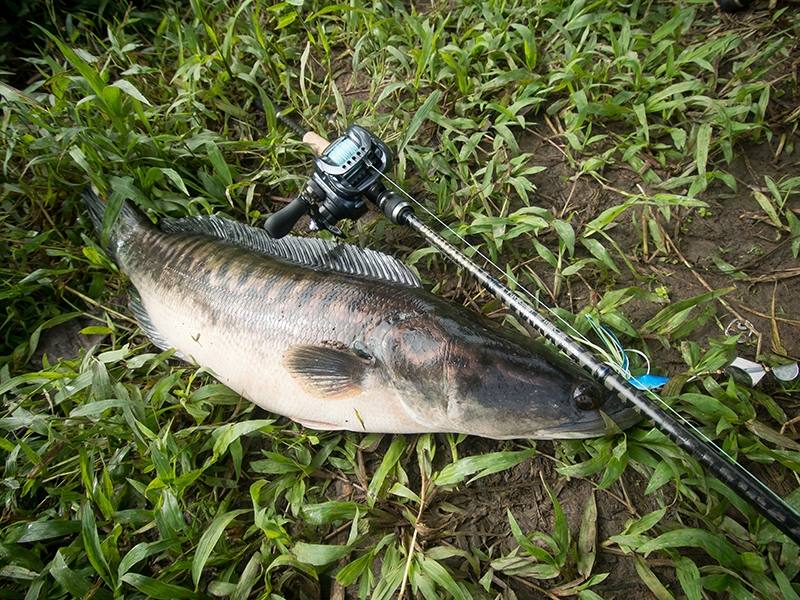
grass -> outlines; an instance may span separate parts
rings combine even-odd
[[[114,10],[110,21],[74,13],[57,35],[41,33],[23,85],[0,84],[3,182],[0,194],[0,300],[0,383],[3,466],[0,596],[11,598],[344,598],[393,598],[641,597],[798,597],[799,550],[647,423],[601,439],[566,443],[486,442],[454,435],[388,436],[314,432],[261,412],[202,372],[157,353],[141,336],[123,304],[125,281],[105,257],[80,206],[79,191],[90,181],[116,204],[129,199],[154,217],[221,212],[253,224],[294,194],[310,167],[310,154],[274,121],[276,106],[290,103],[309,125],[333,135],[353,121],[374,129],[397,153],[396,176],[437,214],[588,335],[590,314],[632,345],[662,357],[673,378],[664,394],[669,403],[800,507],[797,382],[765,391],[744,386],[720,370],[737,351],[773,364],[798,352],[792,266],[756,276],[747,266],[785,251],[791,262],[800,251],[799,178],[793,173],[740,169],[751,148],[768,148],[780,165],[798,165],[797,58],[800,18],[789,5],[735,18],[721,17],[709,2],[524,2],[402,3],[194,2],[144,10]],[[425,245],[376,219],[346,227],[349,239],[406,257],[437,292],[510,322],[514,320]],[[724,231],[710,266],[686,258],[693,240],[721,217],[725,202],[746,213],[760,238],[740,232],[752,264]],[[101,336],[101,344],[67,360],[34,359],[50,332],[80,315],[84,335]],[[533,500],[497,501],[483,521],[469,522],[484,493],[513,484]],[[740,346],[722,331],[735,314],[760,324],[759,347]],[[764,289],[776,289],[772,307],[750,306],[735,291]]]

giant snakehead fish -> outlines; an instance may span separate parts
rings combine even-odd
[[[130,308],[150,342],[163,349],[174,348],[177,357],[204,367],[225,385],[261,407],[315,429],[395,433],[454,432],[493,438],[584,438],[607,433],[610,420],[623,428],[638,420],[638,414],[592,382],[554,350],[426,291],[412,271],[397,259],[378,252],[316,238],[288,237],[273,240],[265,231],[215,216],[163,219],[158,228],[126,202],[109,233],[109,252],[131,282]],[[96,227],[100,229],[106,205],[88,188],[83,196]]]

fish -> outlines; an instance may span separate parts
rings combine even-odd
[[[412,270],[396,258],[373,250],[313,237],[271,238],[264,230],[215,215],[160,219],[157,227],[133,205],[124,202],[107,235],[107,251],[130,282],[129,307],[145,335],[159,349],[174,349],[174,356],[204,368],[223,384],[262,408],[312,429],[406,434],[448,432],[498,439],[559,439],[597,437],[639,421],[638,413],[600,386],[548,346],[426,290]],[[102,230],[106,204],[89,187],[82,195],[98,233]]]

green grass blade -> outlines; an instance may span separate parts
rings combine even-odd
[[[204,568],[215,547],[227,526],[237,517],[251,511],[248,509],[239,509],[217,515],[203,534],[196,548],[191,570],[192,576],[192,580],[196,589],[199,585],[200,579]]]

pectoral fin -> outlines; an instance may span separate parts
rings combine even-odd
[[[342,349],[311,345],[292,346],[284,355],[283,364],[295,380],[310,394],[327,399],[342,399],[359,394],[362,390],[362,384],[370,363],[347,349]]]

